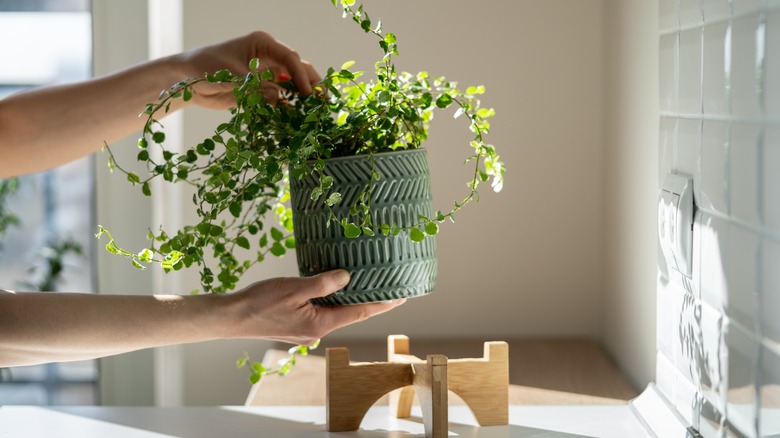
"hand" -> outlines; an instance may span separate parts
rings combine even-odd
[[[336,270],[305,278],[278,278],[257,282],[234,294],[240,303],[238,311],[241,312],[240,337],[258,337],[305,345],[310,345],[333,330],[390,310],[404,303],[405,299],[395,301],[388,303],[374,303],[327,307],[314,305],[308,301],[313,298],[323,297],[344,287],[349,281],[348,272],[341,270]]]
[[[203,77],[205,73],[214,73],[225,68],[240,77],[249,71],[248,64],[254,58],[258,58],[260,62],[259,71],[271,70],[277,80],[291,79],[303,95],[309,95],[312,91],[312,86],[318,83],[321,78],[310,63],[303,61],[295,51],[277,40],[268,33],[257,31],[245,36],[186,52],[177,56],[184,67],[184,76]],[[194,87],[193,102],[204,107],[218,109],[227,109],[235,105],[231,84],[222,84],[200,83]],[[267,86],[264,97],[274,104],[278,98],[280,87],[273,82],[265,82]]]

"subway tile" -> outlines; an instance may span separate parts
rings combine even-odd
[[[660,110],[663,111],[676,113],[678,111],[676,74],[678,58],[679,58],[678,52],[679,48],[678,45],[679,33],[673,33],[667,35],[661,36],[659,42],[659,100]]]
[[[659,315],[663,315],[658,324],[658,335],[663,338],[660,341],[663,354],[668,357],[680,377],[697,386],[699,385],[698,372],[695,360],[695,353],[701,337],[700,328],[698,321],[701,306],[700,301],[676,282],[667,282],[663,288],[664,292],[659,303]],[[665,327],[660,327],[662,320]]]
[[[693,427],[698,429],[701,409],[701,400],[698,383],[694,383],[678,375],[676,387],[676,396],[673,403],[678,413]]]
[[[657,303],[656,344],[657,352],[667,357],[669,361],[673,363],[675,359],[675,339],[678,335],[676,314],[675,309],[681,308],[681,295],[676,295],[674,285],[667,279],[658,278],[656,301]]]
[[[729,165],[730,209],[731,215],[755,225],[759,225],[761,220],[759,216],[758,171],[760,163],[758,149],[761,129],[761,125],[746,123],[733,123],[731,127],[730,156]]]
[[[702,239],[703,231],[707,229],[708,224],[704,221],[710,219],[711,213],[705,212],[700,208],[696,208],[694,215],[694,222],[692,240],[692,280],[691,282],[694,296],[701,299],[702,259]]]
[[[669,401],[675,400],[676,396],[676,385],[678,373],[670,359],[670,358],[659,352],[656,356],[656,372],[655,385]]]
[[[761,114],[757,92],[756,73],[756,34],[759,24],[758,14],[752,14],[735,20],[732,25],[731,62],[730,73],[731,95],[731,109],[732,115],[738,118],[756,119]]]
[[[700,25],[703,21],[701,5],[699,0],[679,0],[679,9],[680,25],[683,27]]]
[[[770,345],[766,342],[762,344],[762,370],[759,385],[760,412],[759,425],[760,436],[765,437],[775,437],[780,436],[780,351],[777,345]]]
[[[679,28],[678,5],[680,0],[659,0],[659,28],[662,32]]]
[[[757,437],[756,422],[757,412],[756,399],[757,375],[759,352],[759,343],[755,336],[751,334],[737,324],[730,321],[726,330],[726,343],[728,351],[728,362],[727,369],[728,375],[727,414],[726,421],[729,431],[729,436],[743,436],[749,438]]]
[[[705,23],[709,23],[715,21],[721,21],[730,17],[730,9],[729,0],[703,0],[703,14]]]
[[[699,370],[696,361],[696,356],[700,350],[701,344],[701,326],[699,322],[701,311],[701,302],[691,294],[678,287],[682,294],[678,307],[672,311],[673,323],[677,330],[673,345],[675,366],[681,377],[698,388],[700,384]]]
[[[701,342],[696,359],[700,379],[702,398],[714,411],[726,413],[727,397],[726,365],[728,357],[725,342],[725,334],[723,330],[724,318],[721,312],[703,302],[701,309],[701,317],[700,321],[701,331]]]
[[[679,82],[678,99],[679,111],[684,114],[701,114],[702,110],[702,28],[695,28],[695,29],[684,31],[680,33],[679,65]]]
[[[760,257],[760,245],[761,237],[751,230],[742,227],[736,224],[730,224],[727,242],[727,257],[726,268],[727,292],[725,313],[731,321],[736,322],[749,331],[756,334],[760,333],[760,328],[758,316],[759,302],[759,289],[758,280]]]
[[[763,142],[763,157],[762,161],[763,169],[763,181],[762,188],[763,192],[762,207],[764,218],[764,225],[780,233],[780,127],[774,126],[767,126],[764,131]]]
[[[716,115],[729,115],[729,110],[726,97],[726,72],[725,55],[727,31],[729,26],[728,21],[705,26],[703,30],[704,35],[703,48],[703,110],[705,114]]]
[[[765,113],[767,117],[776,120],[780,119],[780,1],[777,8],[767,15],[766,45],[765,68],[764,83]]]
[[[780,242],[767,238],[763,242],[762,246],[761,263],[761,271],[760,275],[761,279],[760,292],[761,326],[764,337],[776,343],[780,343]]]
[[[719,409],[709,400],[705,398],[702,401],[698,431],[703,438],[722,438],[725,434],[725,412]]]
[[[658,177],[659,185],[662,184],[666,175],[672,172],[673,168],[674,155],[677,138],[677,129],[678,119],[674,117],[661,117],[659,121],[659,175]]]
[[[726,275],[726,265],[729,225],[726,221],[707,213],[702,213],[699,229],[698,236],[700,240],[699,263],[700,270],[697,276],[700,282],[701,300],[721,312],[725,311],[728,301],[728,285]]]
[[[699,191],[696,204],[702,208],[728,214],[727,186],[728,182],[727,176],[728,156],[729,126],[728,122],[705,120],[702,126],[701,172],[701,179],[697,187]]]
[[[745,14],[750,13],[755,13],[758,11],[763,9],[765,0],[732,0],[733,14],[736,16]]]
[[[677,173],[691,176],[698,180],[696,176],[698,169],[698,160],[700,136],[701,121],[694,119],[681,119],[678,120],[677,142],[674,160],[674,169]]]

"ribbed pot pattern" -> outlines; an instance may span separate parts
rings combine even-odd
[[[386,236],[379,232],[372,236],[362,235],[355,239],[344,237],[342,228],[335,224],[325,227],[330,215],[322,200],[311,201],[311,190],[319,185],[318,175],[314,173],[301,180],[291,179],[291,198],[298,265],[301,276],[309,276],[332,269],[343,268],[350,272],[351,280],[343,290],[312,301],[317,304],[330,305],[354,304],[414,297],[429,293],[435,285],[437,266],[435,238],[429,236],[420,244],[410,240],[408,231],[403,231],[396,237]],[[371,193],[371,214],[374,224],[385,223],[407,227],[418,222],[418,213],[432,218],[433,209],[426,149],[383,153],[374,155],[374,166],[381,176],[380,180],[374,181]],[[325,196],[334,191],[342,193],[342,201],[332,208],[338,217],[346,216],[360,193],[367,186],[371,173],[371,159],[366,155],[326,159],[324,173],[333,177],[334,184]]]

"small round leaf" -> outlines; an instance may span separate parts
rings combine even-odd
[[[410,231],[410,239],[415,242],[422,242],[425,238],[425,234],[418,228],[412,228]]]

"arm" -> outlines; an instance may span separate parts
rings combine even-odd
[[[290,76],[302,93],[308,94],[320,78],[310,64],[300,59],[296,52],[262,31],[214,45],[144,63],[113,74],[83,82],[53,87],[46,87],[13,95],[0,101],[0,174],[1,178],[48,169],[101,149],[104,142],[111,143],[143,127],[144,119],[139,117],[149,103],[156,102],[160,91],[187,77],[199,77],[226,68],[239,75],[248,71],[248,62],[257,56],[261,61],[261,69],[270,69],[277,75],[284,74]],[[203,83],[194,89],[196,93],[191,102],[209,108],[226,109],[234,104],[230,86]],[[269,84],[269,97],[273,99],[273,85]],[[179,109],[184,103],[178,102],[174,109]]]
[[[403,302],[384,303],[331,307],[319,307],[307,302],[312,298],[326,295],[343,287],[349,279],[344,271],[333,271],[308,278],[277,278],[256,283],[232,295],[165,296],[134,296],[58,293],[16,293],[0,290],[0,367],[89,359],[153,347],[218,339],[243,338],[261,338],[308,345],[335,329],[392,309]]]

